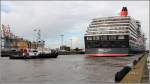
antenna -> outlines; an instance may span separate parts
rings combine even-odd
[[[72,37],[70,40],[71,42],[70,49],[72,49]]]
[[[36,37],[36,42],[42,41],[41,40],[41,30],[40,29],[36,30],[38,29],[34,29],[34,33],[35,32],[37,36]]]
[[[41,30],[39,29],[37,33],[37,41],[41,41]]]
[[[122,1],[123,5],[123,7],[126,7],[126,2],[124,1]]]

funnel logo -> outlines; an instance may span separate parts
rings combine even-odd
[[[123,16],[127,16],[128,14],[128,12],[127,7],[123,7],[121,12],[120,15]]]

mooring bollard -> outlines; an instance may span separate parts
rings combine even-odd
[[[144,76],[143,77],[146,65],[146,60],[148,55],[149,54],[145,53],[139,57],[138,60],[137,60],[135,61],[135,64],[130,72],[129,71],[127,75],[125,75],[125,77],[119,82],[122,83],[142,83],[143,78]],[[137,61],[137,64],[136,62]]]
[[[123,69],[115,74],[115,81],[116,83],[120,82],[123,78],[131,69],[131,67],[127,66],[126,65]]]
[[[133,65],[136,65],[138,61],[136,60],[134,60],[133,63]]]

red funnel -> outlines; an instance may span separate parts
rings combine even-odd
[[[127,7],[123,7],[121,12],[120,15],[121,16],[127,16],[128,14],[128,12]]]

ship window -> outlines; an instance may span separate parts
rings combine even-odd
[[[93,36],[93,40],[96,40],[96,38],[97,37]]]
[[[113,42],[111,45],[112,48],[115,48],[116,46]]]
[[[97,42],[99,41],[95,42],[95,48],[99,48],[99,42]]]
[[[109,40],[116,40],[116,36],[114,35],[110,36],[109,35]]]
[[[101,39],[103,40],[107,40],[107,36],[102,36]]]
[[[118,36],[118,39],[124,39],[124,36],[120,36],[122,35]]]
[[[101,37],[102,36],[99,36],[99,40],[102,40]]]
[[[87,40],[92,40],[92,37],[87,37]]]
[[[99,40],[99,36],[96,36],[96,40]]]
[[[112,36],[113,40],[116,40],[116,36]]]

